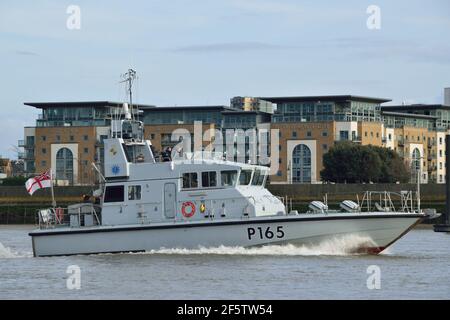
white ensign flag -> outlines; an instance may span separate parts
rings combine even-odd
[[[47,188],[52,187],[51,168],[44,173],[35,177],[33,177],[27,180],[25,184],[28,193],[31,195],[37,190],[43,188]]]

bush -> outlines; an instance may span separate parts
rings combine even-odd
[[[27,181],[27,178],[22,176],[18,176],[16,177],[8,177],[0,181],[3,186],[24,186],[26,181]]]
[[[350,142],[337,142],[323,158],[323,163],[324,169],[320,172],[322,180],[340,183],[366,183],[370,182],[385,183],[408,182],[410,177],[410,173],[402,158],[399,157],[397,153],[390,149],[386,148],[369,145],[363,146]]]

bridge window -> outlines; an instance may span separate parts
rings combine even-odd
[[[197,173],[184,173],[183,176],[183,189],[196,188],[198,187],[198,180]]]
[[[237,178],[237,171],[235,170],[228,170],[226,171],[222,171],[221,174],[221,185],[224,186],[234,186],[236,182]]]
[[[252,180],[252,185],[263,185],[265,178],[265,173],[260,170],[255,170],[255,173]]]
[[[252,183],[250,184],[254,185],[258,185],[259,177],[260,179],[261,171],[259,170],[255,170],[255,172],[253,176]]]
[[[202,172],[202,186],[205,187],[216,187],[217,185],[216,173],[215,171],[212,171],[208,172]]]
[[[104,202],[123,202],[124,200],[124,187],[123,185],[120,185],[116,186],[107,186],[105,192]]]
[[[128,200],[140,200],[141,198],[141,187],[140,185],[136,185],[134,186],[128,186]]]
[[[239,185],[248,185],[250,182],[252,174],[252,170],[241,170],[241,172],[239,178]]]

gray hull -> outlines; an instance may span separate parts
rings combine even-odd
[[[197,222],[189,222],[183,221],[167,223],[107,227],[107,226],[84,228],[58,228],[33,231],[30,235],[33,241],[33,251],[35,256],[47,256],[104,253],[125,252],[138,252],[156,250],[163,248],[183,248],[192,249],[202,247],[235,246],[249,247],[270,244],[287,244],[313,246],[325,241],[353,235],[369,238],[366,242],[357,244],[354,250],[372,253],[379,253],[398,239],[424,218],[424,214],[378,213],[362,214],[305,214],[293,216],[213,220]]]

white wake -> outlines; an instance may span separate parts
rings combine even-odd
[[[244,255],[261,256],[265,255],[280,256],[313,256],[328,255],[332,256],[351,255],[356,255],[359,248],[376,247],[376,245],[372,239],[368,237],[353,235],[338,237],[321,242],[320,244],[308,246],[307,245],[297,246],[292,244],[278,245],[266,245],[258,247],[242,247],[238,246],[234,247],[221,246],[217,247],[200,247],[196,249],[184,249],[180,248],[152,250],[143,254],[164,254],[187,255],[201,255],[205,254],[220,255]]]
[[[31,257],[33,255],[30,253],[22,253],[15,251],[8,247],[5,247],[0,241],[0,259],[17,258]]]

